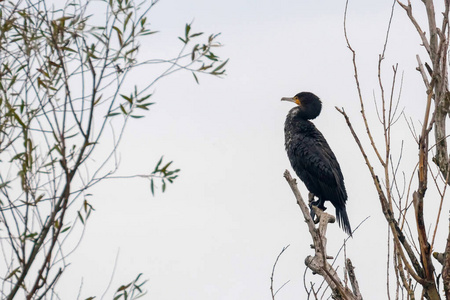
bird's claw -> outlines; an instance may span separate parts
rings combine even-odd
[[[308,197],[309,199],[310,214],[314,224],[318,224],[320,220],[319,216],[317,216],[313,208],[314,205],[316,207],[323,211],[327,210],[326,209],[326,208],[323,204],[323,202],[319,199],[315,201],[314,200],[315,197],[313,193],[309,193]]]

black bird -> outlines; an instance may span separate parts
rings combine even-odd
[[[324,201],[330,201],[336,209],[336,213],[339,224],[344,231],[351,236],[352,231],[347,214],[346,209],[347,194],[345,189],[343,176],[338,161],[321,132],[315,126],[310,120],[316,118],[321,112],[322,104],[319,98],[311,92],[300,92],[292,98],[288,97],[284,97],[280,100],[293,102],[298,105],[290,110],[285,121],[285,145],[288,156],[293,169],[309,190],[319,200],[312,202],[312,204],[325,211]],[[313,209],[310,214],[314,217]]]

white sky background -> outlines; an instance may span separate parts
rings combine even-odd
[[[323,110],[315,124],[324,134],[340,162],[349,196],[347,209],[353,229],[366,217],[371,216],[347,243],[347,255],[353,260],[363,295],[369,299],[386,298],[386,242],[387,228],[368,171],[343,119],[333,106],[344,107],[362,138],[365,131],[362,127],[350,53],[346,47],[343,32],[343,16],[345,1],[254,1],[161,0],[150,14],[151,29],[161,31],[145,41],[141,50],[142,58],[174,57],[181,45],[176,37],[183,34],[185,24],[194,20],[192,31],[221,34],[220,40],[225,46],[216,53],[230,60],[224,80],[200,75],[200,85],[196,84],[191,74],[180,72],[158,83],[154,91],[154,104],[144,119],[131,122],[120,149],[121,167],[117,175],[144,174],[152,170],[161,155],[181,169],[180,177],[162,194],[152,197],[147,180],[139,179],[106,181],[94,189],[91,202],[95,209],[80,246],[70,258],[72,263],[60,283],[61,299],[73,299],[83,281],[80,299],[96,295],[98,300],[108,286],[118,251],[119,255],[113,280],[105,299],[109,299],[117,287],[132,280],[139,272],[148,280],[146,299],[171,300],[247,299],[270,299],[270,276],[274,261],[284,246],[292,245],[280,259],[275,277],[275,288],[289,280],[276,299],[304,299],[303,277],[305,257],[313,253],[309,246],[311,240],[293,195],[283,176],[284,169],[291,169],[284,148],[284,120],[292,104],[280,102],[281,96],[292,96],[301,91],[313,91],[323,100]],[[377,122],[372,93],[379,95],[376,72],[378,56],[382,49],[392,1],[350,1],[348,31],[353,47],[357,50],[363,92],[367,99],[366,108],[370,120]],[[400,71],[405,72],[401,106],[414,121],[421,120],[425,100],[423,84],[416,68],[415,54],[423,54],[417,34],[401,8],[397,6],[384,66],[386,90],[390,88],[391,66],[398,62]],[[401,139],[406,139],[402,166],[409,178],[417,156],[417,148],[403,119],[395,127],[393,156],[398,156]],[[328,246],[330,255],[336,253],[347,235],[336,225],[329,227]],[[144,67],[130,84],[152,81]],[[444,224],[437,247],[443,248],[448,227]],[[303,196],[307,195],[305,185],[299,184]],[[319,279],[309,273],[307,281]],[[416,0],[417,12],[423,5]],[[334,208],[328,203],[329,211],[334,214]],[[442,221],[446,222],[447,204]]]

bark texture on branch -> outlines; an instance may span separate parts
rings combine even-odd
[[[358,300],[362,300],[363,299],[361,293],[360,295],[359,285],[355,274],[353,265],[350,259],[348,257],[346,260],[346,270],[347,270],[352,288],[355,295]]]
[[[449,45],[448,30],[449,32],[449,15],[450,1],[444,0],[445,9],[442,15],[443,17],[441,26],[439,28],[436,21],[436,15],[433,0],[423,0],[427,14],[428,24],[428,28],[424,30],[415,18],[413,12],[411,3],[405,4],[397,0],[397,2],[405,11],[410,20],[416,29],[422,41],[422,44],[427,51],[432,67],[430,81],[422,66],[419,58],[419,70],[425,82],[435,81],[434,87],[432,92],[435,106],[433,119],[434,121],[434,129],[436,153],[432,160],[439,168],[444,178],[447,178],[449,171],[449,160],[447,144],[446,123],[446,119],[449,111],[450,99],[450,94],[448,88],[448,61],[447,57]],[[428,38],[426,32],[430,33]],[[425,83],[428,90],[427,83]]]
[[[442,22],[439,27],[433,0],[423,0],[428,22],[426,30],[423,30],[413,15],[410,0],[407,5],[397,1],[405,11],[419,33],[428,54],[432,68],[427,75],[421,65],[420,59],[417,55],[420,72],[427,88],[427,106],[421,134],[419,141],[419,187],[413,194],[413,199],[422,265],[424,270],[424,296],[429,299],[441,299],[434,274],[435,270],[431,257],[432,247],[428,240],[423,211],[425,193],[427,186],[428,157],[431,149],[435,145],[435,154],[432,160],[438,167],[447,185],[450,172],[446,128],[446,121],[449,110],[450,96],[448,85],[448,59],[449,37],[449,22],[450,0],[444,0],[444,10],[442,14]],[[446,298],[450,299],[449,287],[450,283],[450,260],[446,257],[443,264],[442,277]],[[435,144],[430,147],[428,140],[431,129],[434,129]],[[430,109],[432,98],[434,102],[434,110]],[[450,246],[447,241],[446,254],[450,250]]]

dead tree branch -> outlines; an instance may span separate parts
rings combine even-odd
[[[434,131],[436,146],[436,153],[432,161],[438,166],[444,178],[446,178],[449,171],[449,159],[447,146],[446,119],[449,110],[450,100],[448,88],[448,65],[447,58],[449,43],[449,14],[450,4],[448,0],[444,0],[445,9],[442,14],[443,18],[441,28],[437,27],[436,16],[433,0],[423,0],[427,14],[429,38],[425,33],[413,15],[411,4],[409,0],[407,5],[397,1],[404,10],[412,23],[417,30],[424,46],[427,51],[432,66],[431,75],[435,82],[433,90],[433,98],[435,103],[434,120]],[[424,80],[427,91],[429,88],[425,80],[426,76],[419,60],[419,70]]]
[[[382,211],[390,227],[393,234],[394,240],[400,255],[408,271],[414,279],[420,283],[425,283],[422,278],[423,270],[420,264],[407,240],[394,217],[393,213],[389,206],[389,204],[378,178],[361,143],[359,138],[354,130],[349,118],[343,109],[335,108],[343,115],[352,134],[359,148],[369,170],[374,184],[376,188],[382,208]],[[410,264],[403,251],[404,248],[412,264]]]
[[[360,295],[359,285],[355,274],[353,265],[350,259],[347,259],[346,262],[346,269],[348,273],[351,285],[352,285],[353,292],[356,297],[356,299],[361,300],[363,299],[361,293]]]
[[[294,180],[286,169],[284,176],[291,188],[295,196],[297,203],[301,210],[306,223],[307,223],[310,234],[313,240],[313,245],[311,245],[315,252],[314,256],[308,256],[305,260],[306,266],[313,271],[313,274],[318,274],[322,276],[332,290],[333,297],[336,299],[357,300],[363,298],[356,296],[361,294],[358,289],[357,291],[353,292],[346,286],[342,282],[338,275],[336,270],[328,263],[327,259],[333,258],[327,255],[326,250],[327,241],[326,234],[328,223],[335,223],[335,217],[313,206],[313,208],[320,222],[317,229],[311,217],[308,207],[304,201],[298,189],[295,178]],[[354,288],[358,288],[357,284]]]

